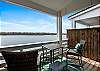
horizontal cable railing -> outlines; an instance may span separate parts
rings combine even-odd
[[[20,52],[24,51],[37,50],[38,50],[40,54],[42,50],[42,47],[45,47],[45,45],[55,44],[59,44],[59,41],[48,41],[46,42],[41,42],[35,43],[21,44],[15,45],[5,46],[1,46],[0,48],[0,52],[3,51],[14,51],[12,52],[16,51]],[[4,66],[5,62],[1,54],[0,55],[0,68]],[[62,40],[62,46],[65,47],[66,47],[67,43],[67,40]],[[44,50],[44,54],[46,54],[48,55],[49,51],[47,50],[48,51]],[[55,53],[57,53],[56,50]],[[46,52],[47,53],[45,53],[45,52]],[[43,54],[42,53],[42,55],[43,55]]]

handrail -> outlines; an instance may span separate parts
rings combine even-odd
[[[54,44],[58,43],[59,45],[59,41],[57,39],[56,41],[52,41],[42,42],[34,43],[22,44],[16,45],[4,46],[0,47],[0,52],[3,51],[14,51],[18,50],[23,51],[23,49],[35,48],[36,47],[41,47],[41,48],[37,49],[40,51],[40,53],[42,48],[41,46],[45,47],[44,46],[44,45],[53,44]],[[0,68],[4,67],[6,64],[3,57],[1,55],[0,58],[1,62],[2,60],[4,61],[0,63]],[[67,40],[62,40],[62,43],[64,43],[66,42],[67,44]],[[62,44],[62,45],[63,45],[64,44]]]
[[[2,51],[6,51],[19,50],[26,49],[30,48],[39,47],[43,45],[55,43],[59,43],[59,41],[57,39],[56,41],[52,41],[40,42],[34,43],[22,44],[15,45],[5,46],[1,46],[0,49],[0,53]],[[62,42],[68,41],[66,40],[62,40]]]

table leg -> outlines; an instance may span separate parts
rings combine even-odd
[[[62,49],[61,61],[62,61],[63,57],[63,47],[61,47]]]
[[[50,62],[52,65],[52,50],[50,50]]]
[[[54,49],[53,51],[53,55],[52,60],[53,58],[53,64],[54,62]]]
[[[44,61],[44,47],[42,45],[43,57],[43,63]]]

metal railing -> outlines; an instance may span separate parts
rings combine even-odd
[[[37,50],[35,49],[39,50],[40,53],[42,51],[42,47],[46,45],[53,44],[59,44],[59,41],[48,41],[46,42],[41,42],[35,43],[21,44],[15,45],[5,46],[1,46],[0,48],[0,52],[3,51],[18,51],[19,52],[33,50]],[[2,60],[4,60],[1,54],[0,56],[0,63],[1,61],[0,65],[1,67],[0,68],[3,67],[4,62],[3,64]],[[67,40],[62,40],[62,46],[64,47],[65,45],[65,48],[67,44]]]

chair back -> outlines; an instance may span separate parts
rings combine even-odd
[[[78,49],[80,47],[80,43],[77,43],[75,47],[75,49]]]
[[[38,71],[37,63],[38,51],[37,50],[35,51],[21,52],[9,52],[3,51],[1,52],[7,64],[7,70],[10,71]]]
[[[80,40],[80,44],[86,45],[85,44],[85,40]]]
[[[80,43],[78,44],[80,44],[78,48],[77,49],[78,53],[82,54],[83,49],[85,45],[85,41],[84,40],[80,40]]]

